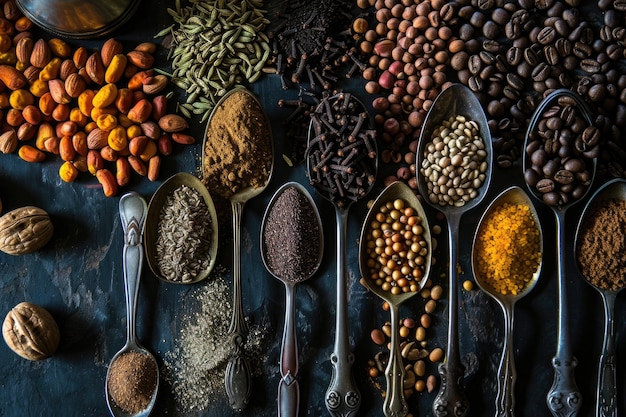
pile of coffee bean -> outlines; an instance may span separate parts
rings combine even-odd
[[[594,123],[601,131],[599,173],[623,177],[626,155],[620,133],[626,122],[626,76],[622,70],[625,62],[626,28],[626,8],[619,1],[601,0],[596,4],[584,5],[578,0],[455,0],[450,2],[397,0],[365,0],[358,2],[365,11],[370,29],[361,36],[361,53],[369,54],[368,67],[363,73],[369,91],[378,94],[372,103],[377,113],[376,121],[386,134],[389,149],[381,150],[381,156],[387,154],[390,161],[400,165],[396,176],[389,180],[402,179],[414,171],[414,156],[410,148],[411,138],[415,138],[423,122],[423,113],[428,110],[432,100],[448,81],[458,81],[468,86],[477,94],[488,116],[496,164],[502,168],[512,167],[520,161],[525,133],[530,117],[541,100],[551,91],[558,88],[566,88],[577,92],[590,104],[594,114]],[[409,48],[422,48],[418,54],[413,53]]]
[[[538,121],[537,127],[530,132],[529,141],[525,149],[526,167],[524,174],[525,182],[540,194],[544,203],[553,206],[559,206],[583,198],[593,179],[593,159],[599,155],[600,131],[596,126],[589,126],[587,122],[582,116],[576,104],[571,97],[562,96],[558,98],[555,104],[547,109]]]

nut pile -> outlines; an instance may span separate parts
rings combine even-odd
[[[166,76],[155,73],[153,68],[156,45],[149,42],[140,43],[126,53],[121,42],[113,38],[105,41],[100,49],[90,50],[82,46],[75,49],[65,41],[57,38],[47,40],[34,38],[24,25],[25,19],[7,5],[14,4],[11,0],[4,3],[4,24],[0,29],[0,78],[2,85],[0,92],[0,107],[5,126],[0,137],[0,151],[4,153],[17,152],[20,158],[29,162],[43,162],[48,154],[58,155],[63,161],[59,169],[59,177],[66,182],[75,181],[80,172],[89,172],[97,178],[106,196],[114,196],[120,187],[127,185],[133,172],[152,181],[158,178],[162,157],[171,154],[174,142],[189,144],[194,142],[194,138],[182,132],[188,127],[186,120],[176,114],[167,114],[167,96],[163,93],[169,82]]]
[[[423,313],[418,320],[408,317],[402,320],[400,324],[399,336],[401,354],[405,368],[405,377],[403,382],[404,394],[407,399],[416,392],[434,392],[438,383],[438,378],[432,373],[435,365],[444,359],[444,350],[440,347],[429,348],[427,337],[428,329],[432,326],[433,316],[437,308],[437,303],[443,295],[443,288],[439,285],[433,285],[430,278],[421,292],[422,297],[426,300]],[[376,353],[374,358],[368,361],[368,367],[367,372],[370,380],[377,388],[382,390],[379,378],[384,378],[384,372],[388,362],[391,334],[391,324],[387,322],[380,328],[373,329],[370,336],[373,342],[384,349]],[[388,305],[384,302],[383,309],[388,309]]]

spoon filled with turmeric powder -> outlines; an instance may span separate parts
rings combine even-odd
[[[543,248],[541,227],[535,209],[526,193],[520,187],[514,186],[502,192],[491,204],[481,219],[473,241],[472,258],[472,267],[474,276],[480,288],[493,298],[501,306],[505,320],[505,336],[503,350],[498,372],[498,391],[496,399],[496,416],[514,417],[514,387],[516,376],[513,348],[514,306],[517,301],[528,294],[536,284],[541,270]]]

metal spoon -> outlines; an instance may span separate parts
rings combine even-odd
[[[615,349],[614,308],[617,295],[623,288],[619,288],[614,291],[596,286],[585,280],[599,292],[603,300],[605,323],[604,337],[602,351],[599,362],[596,408],[596,417],[617,417],[617,399],[616,376]],[[596,204],[604,200],[616,199],[621,200],[626,200],[626,181],[622,179],[615,179],[602,186],[589,200],[583,212],[578,226],[574,246],[578,248],[580,230],[589,210]],[[580,259],[578,252],[575,259]],[[577,262],[578,269],[582,270]]]
[[[156,372],[156,383],[150,403],[145,409],[135,414],[128,414],[119,407],[111,397],[109,389],[109,376],[110,366],[106,379],[106,396],[107,404],[111,414],[115,417],[144,417],[149,415],[155,403],[159,385],[158,365],[153,355],[139,344],[136,335],[136,315],[137,299],[144,253],[142,242],[142,233],[147,211],[146,201],[138,194],[134,192],[129,192],[120,198],[119,211],[124,234],[123,264],[127,322],[127,338],[124,347],[112,357],[111,364],[122,354],[130,352],[137,352],[148,357],[153,361]]]
[[[572,417],[576,416],[581,406],[581,395],[574,378],[574,370],[577,365],[577,359],[572,355],[569,338],[569,315],[567,303],[567,287],[564,264],[565,258],[565,215],[568,208],[585,197],[583,196],[566,204],[550,206],[555,216],[557,229],[557,248],[558,252],[557,263],[559,305],[558,340],[556,353],[552,360],[552,364],[555,372],[552,386],[547,395],[547,405],[555,417]],[[545,110],[551,106],[561,97],[568,97],[575,101],[577,109],[585,119],[588,125],[592,125],[593,121],[585,103],[578,95],[567,89],[558,89],[549,94],[539,105],[530,120],[523,149],[529,144],[531,134],[536,128]],[[529,165],[529,158],[526,154],[523,159],[523,173]],[[533,188],[529,186],[529,190],[533,196],[543,203],[542,199]],[[596,170],[596,160],[594,157],[593,162],[591,184]],[[591,187],[587,187],[586,194]]]
[[[331,381],[325,395],[325,403],[330,414],[337,417],[348,417],[357,413],[361,403],[361,396],[350,370],[354,361],[354,355],[350,350],[348,337],[347,310],[347,293],[346,282],[347,272],[345,263],[346,253],[347,224],[349,208],[357,200],[365,196],[374,185],[374,181],[368,181],[363,187],[362,194],[353,200],[346,198],[335,198],[327,188],[313,184],[320,194],[334,205],[335,210],[337,243],[336,250],[337,273],[336,280],[336,327],[334,348],[330,358],[333,369]],[[307,175],[311,179],[316,177],[310,153],[307,157]],[[311,145],[316,135],[312,120],[309,130],[308,139],[308,152],[312,149]],[[367,114],[365,106],[354,97],[350,97],[361,110],[361,114]],[[374,177],[377,170],[377,157],[372,160]],[[327,99],[330,103],[335,101],[342,95],[338,95]],[[346,139],[351,132],[346,132],[342,134]],[[372,125],[371,117],[367,121]],[[376,145],[374,140],[372,146]]]
[[[243,311],[241,275],[241,225],[243,209],[246,202],[262,193],[266,188],[271,178],[274,165],[274,159],[273,155],[274,147],[273,141],[270,137],[272,149],[272,165],[265,181],[261,187],[249,187],[240,190],[230,197],[232,213],[233,239],[233,312],[229,332],[233,347],[227,365],[225,373],[225,387],[231,408],[239,411],[244,409],[248,404],[251,392],[251,375],[250,366],[246,357],[244,348],[247,340],[248,330]],[[263,108],[257,97],[244,87],[237,87],[225,94],[216,105],[215,110],[233,94],[237,92],[247,94],[257,102],[259,109]],[[266,125],[271,126],[267,114],[263,112]],[[212,115],[207,122],[207,130],[211,125]],[[207,137],[206,131],[204,137]]]
[[[323,228],[320,216],[313,199],[305,188],[297,182],[288,182],[277,190],[269,203],[263,218],[261,229],[261,252],[263,261],[266,268],[274,277],[284,283],[286,295],[285,319],[281,350],[281,378],[278,389],[278,416],[283,417],[287,416],[294,417],[298,415],[300,392],[297,378],[298,368],[298,351],[295,324],[295,285],[308,279],[317,271],[321,263],[323,254]],[[309,271],[309,275],[295,280],[280,276],[278,272],[272,269],[268,264],[266,243],[264,238],[268,215],[280,195],[288,188],[294,188],[308,200],[311,207],[310,215],[314,217],[319,229],[319,242],[309,242],[317,246],[317,259],[314,267]]]
[[[430,141],[433,131],[439,127],[443,121],[454,115],[463,115],[477,123],[487,151],[487,168],[485,181],[478,190],[478,195],[460,207],[450,206],[441,206],[430,202],[425,178],[419,174],[417,176],[419,191],[426,202],[443,213],[447,219],[449,244],[449,271],[448,342],[445,362],[439,365],[441,380],[440,389],[433,403],[433,413],[438,417],[453,415],[459,417],[465,416],[469,411],[469,403],[460,385],[460,381],[464,374],[464,367],[461,362],[459,350],[458,333],[458,281],[456,265],[457,261],[459,225],[462,215],[480,203],[488,190],[491,177],[493,155],[490,132],[486,117],[480,103],[472,91],[462,84],[453,84],[439,94],[428,112],[420,135],[417,156],[417,162],[418,172],[425,157],[424,152],[426,144]]]
[[[504,204],[522,204],[529,207],[540,234],[540,252],[543,253],[543,242],[541,232],[541,228],[536,211],[529,198],[519,187],[513,186],[502,192],[491,204],[482,217],[473,240],[472,263],[473,274],[480,288],[493,298],[500,306],[503,312],[505,320],[505,334],[502,354],[498,372],[498,390],[496,400],[496,417],[513,417],[515,405],[514,387],[517,375],[515,367],[513,348],[514,304],[520,299],[528,294],[536,285],[542,266],[540,262],[533,274],[531,279],[522,291],[515,295],[509,294],[504,295],[497,291],[485,281],[485,277],[477,273],[478,254],[476,250],[477,238],[483,234],[485,219],[489,218],[494,210]]]
[[[371,291],[389,304],[391,328],[391,343],[390,356],[385,372],[387,388],[383,408],[384,415],[388,417],[399,417],[408,415],[408,406],[405,400],[403,382],[405,373],[400,350],[399,337],[399,307],[403,303],[420,292],[418,291],[396,294],[384,290],[370,279],[364,278],[360,282]],[[362,277],[367,276],[368,267],[367,262],[369,258],[364,247],[371,224],[382,205],[399,198],[407,202],[407,206],[414,208],[416,212],[422,220],[424,238],[428,245],[428,253],[424,267],[424,274],[419,286],[420,291],[428,279],[431,264],[432,252],[430,229],[425,211],[412,189],[402,182],[395,182],[385,188],[370,208],[363,225],[360,237],[359,262]]]

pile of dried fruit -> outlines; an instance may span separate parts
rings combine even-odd
[[[74,48],[62,39],[36,39],[29,30],[32,26],[20,13],[12,10],[13,1],[4,2],[4,14],[0,20],[0,106],[4,127],[0,139],[0,152],[7,154],[15,152],[24,160],[30,162],[43,162],[48,154],[59,155],[63,162],[59,170],[60,178],[67,182],[75,181],[80,172],[89,172],[99,180],[106,196],[115,195],[119,187],[129,184],[132,171],[153,181],[158,177],[162,157],[171,154],[174,142],[189,144],[195,142],[192,136],[182,133],[187,127],[186,119],[174,114],[167,114],[167,96],[163,93],[169,81],[164,75],[156,74],[153,68],[156,45],[149,42],[141,43],[132,50],[125,53],[123,44],[115,39],[106,40],[100,49],[90,51],[84,46]]]

